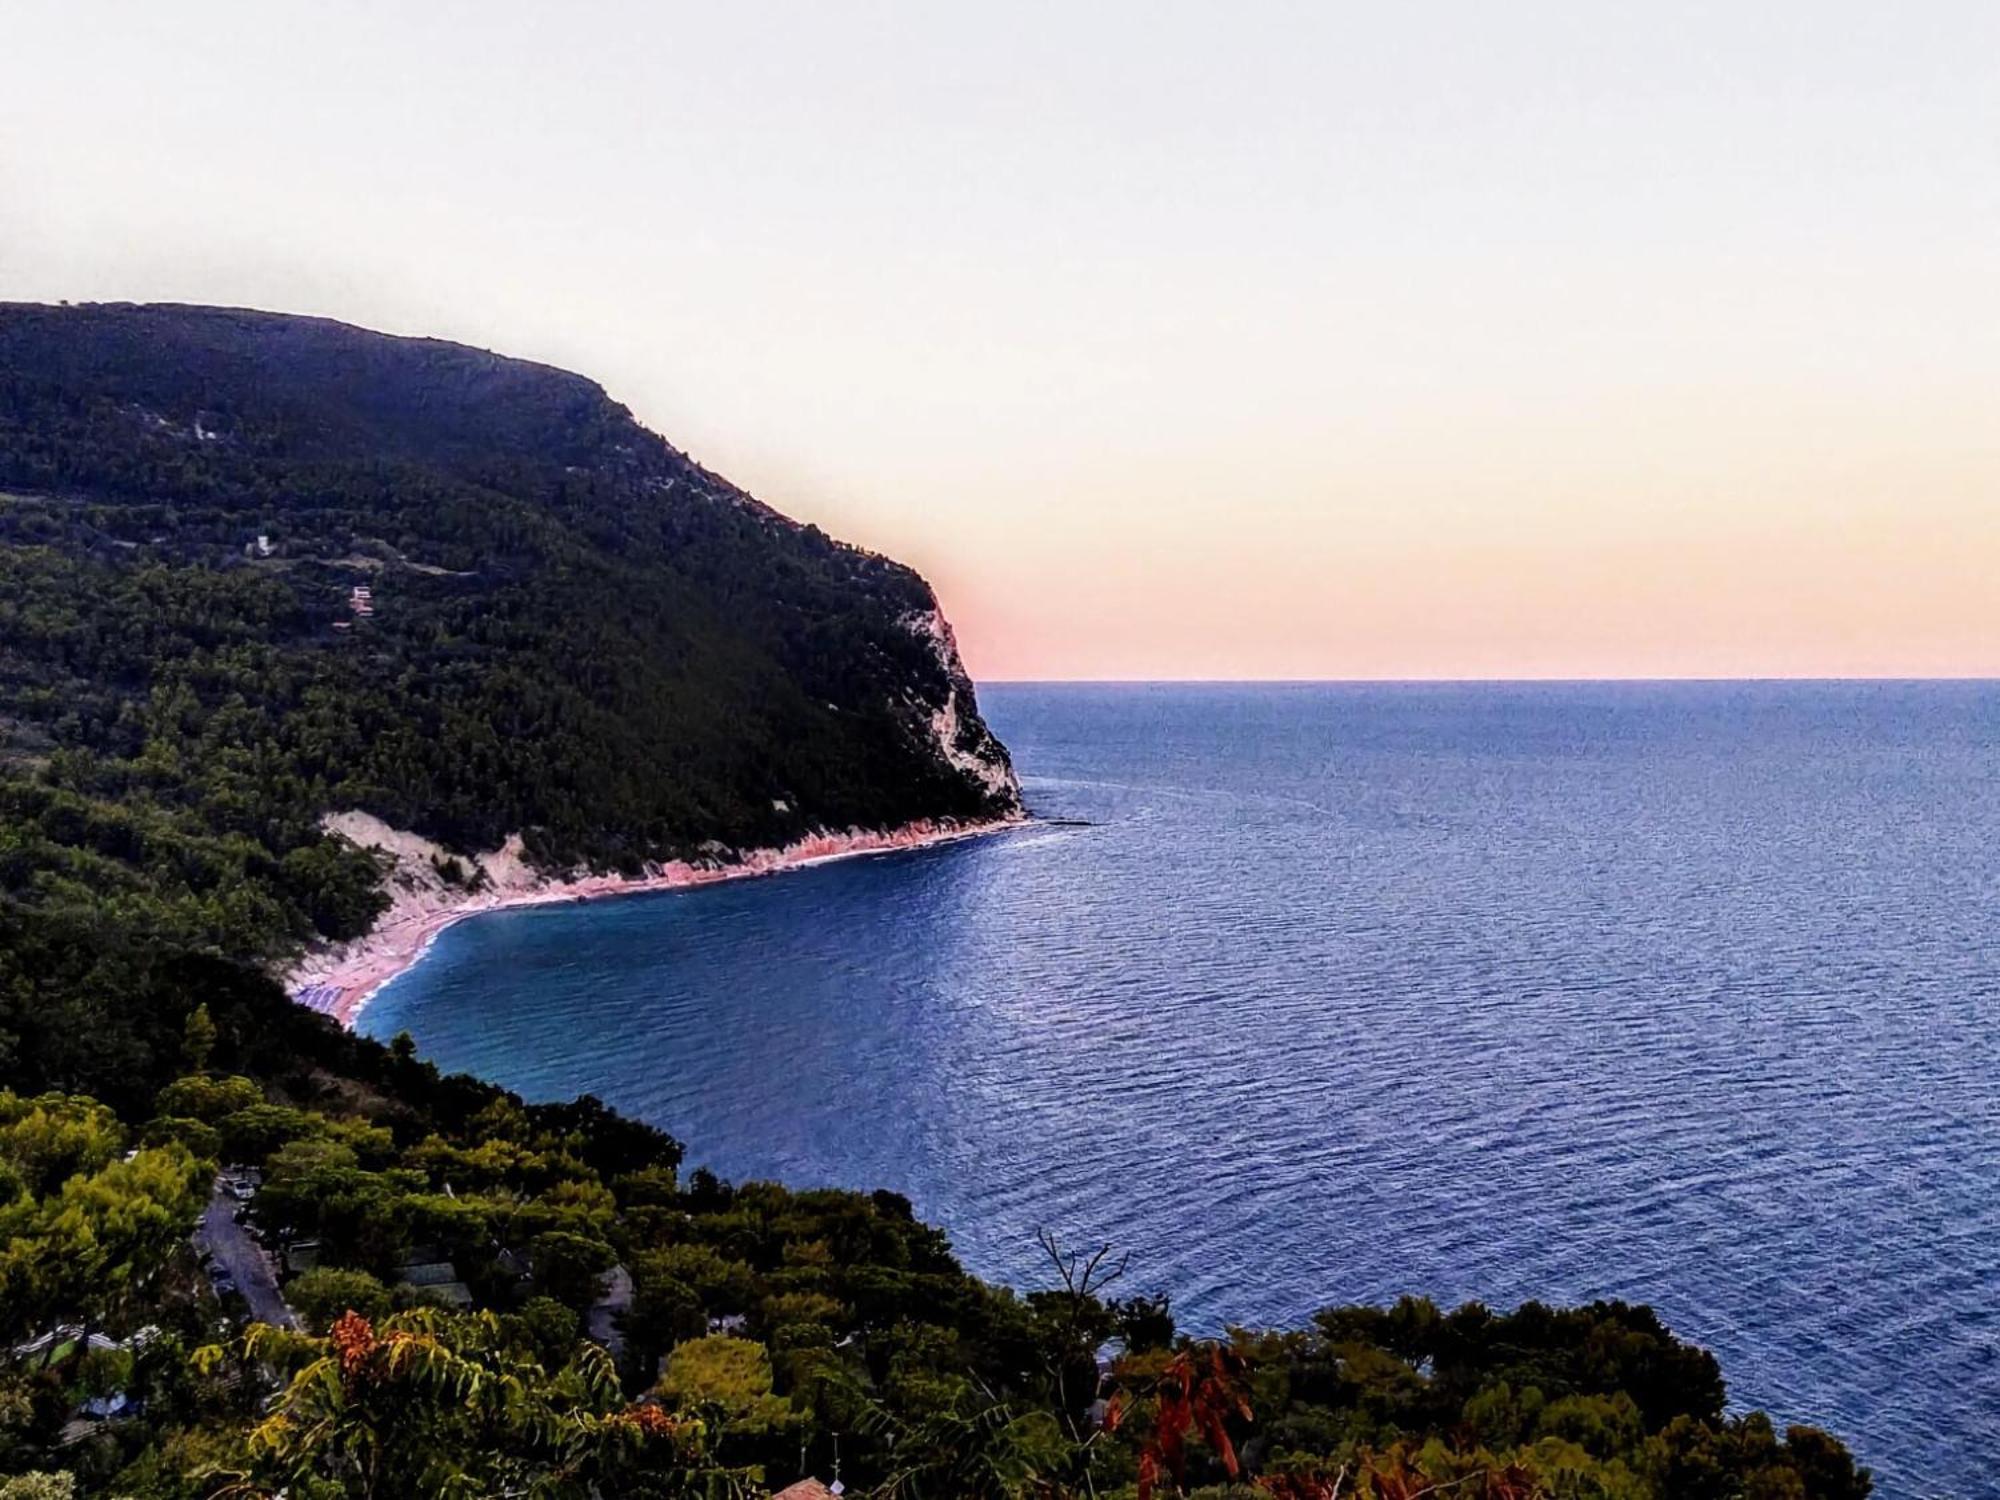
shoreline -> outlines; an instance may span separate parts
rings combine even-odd
[[[638,876],[594,875],[558,878],[532,874],[520,863],[515,845],[475,862],[488,881],[477,892],[446,885],[433,875],[414,873],[409,854],[397,848],[393,836],[374,841],[377,847],[397,856],[397,867],[386,879],[392,903],[369,932],[349,942],[308,952],[280,976],[293,1001],[329,1017],[348,1030],[378,992],[424,959],[440,934],[463,920],[503,910],[680,890],[802,869],[846,859],[968,840],[1027,826],[1033,819],[1022,815],[962,824],[920,820],[888,830],[859,830],[811,835],[784,846],[751,850],[729,863],[666,862]]]

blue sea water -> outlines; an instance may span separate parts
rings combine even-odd
[[[673,1131],[724,1176],[899,1189],[987,1276],[1039,1284],[1036,1227],[1129,1250],[1131,1287],[1171,1292],[1184,1327],[1297,1320],[1318,1306],[1422,1292],[1442,1301],[1641,1299],[1722,1359],[1734,1401],[1848,1436],[1890,1496],[1994,1493],[2000,1423],[2000,684],[993,686],[981,695],[1042,817],[1089,821],[684,893],[496,914],[457,926],[363,1015],[372,1035],[411,1029],[428,1055],[543,1098],[588,1091]]]

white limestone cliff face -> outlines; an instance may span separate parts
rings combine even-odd
[[[962,818],[920,819],[889,829],[814,829],[777,848],[732,849],[715,842],[701,847],[692,858],[653,863],[634,876],[536,868],[528,859],[520,835],[509,835],[498,849],[467,856],[357,809],[331,813],[322,818],[322,828],[378,855],[389,906],[365,936],[348,944],[324,946],[304,956],[285,977],[288,988],[301,1002],[347,1024],[381,985],[419,960],[440,931],[466,916],[510,907],[698,885],[842,858],[969,837],[1015,825],[1024,818],[1019,784],[1006,750],[978,718],[973,686],[964,669],[949,622],[937,608],[904,616],[900,623],[930,646],[945,684],[941,703],[934,688],[905,691],[912,730],[932,743],[940,760],[981,788],[988,806]],[[789,803],[774,798],[774,811],[789,811]]]
[[[973,688],[960,658],[952,628],[939,607],[925,613],[913,613],[902,618],[904,626],[929,643],[948,682],[944,704],[931,708],[928,717],[930,735],[946,763],[978,782],[988,794],[1012,810],[1021,806],[1021,787],[1006,750],[982,722],[961,715],[961,694],[969,703]]]
[[[470,858],[455,855],[437,843],[407,830],[396,829],[377,816],[357,810],[327,814],[320,823],[325,832],[338,835],[363,848],[388,857],[391,866],[384,888],[391,895],[393,917],[397,902],[431,896],[455,888],[438,866],[454,864],[472,878],[460,884],[500,893],[540,890],[549,884],[549,878],[533,869],[527,860],[520,835],[510,835],[499,848]]]

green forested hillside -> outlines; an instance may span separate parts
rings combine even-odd
[[[373,862],[318,828],[326,812],[357,807],[471,853],[518,833],[539,862],[630,870],[647,860],[782,843],[814,830],[988,817],[1019,806],[1004,752],[979,719],[971,685],[935,629],[932,592],[909,570],[784,519],[687,460],[581,377],[436,341],[390,338],[324,321],[214,308],[0,306],[0,885],[6,920],[86,924],[102,934],[78,964],[151,963],[163,948],[258,960],[363,930],[379,907]],[[0,996],[0,1041],[29,1085],[106,1086],[99,1067],[63,1059],[84,1027],[116,1040],[119,1005],[51,1005],[44,994],[23,1011]]]
[[[969,682],[920,627],[937,602],[911,571],[786,520],[690,462],[580,377],[433,341],[394,339],[318,320],[209,309],[0,306],[0,541],[5,541],[0,706],[14,758],[72,750],[65,775],[85,781],[95,760],[206,818],[259,837],[316,806],[358,806],[454,844],[487,849],[519,830],[543,859],[623,865],[717,840],[736,846],[778,842],[814,827],[881,826],[916,817],[981,817],[1011,804],[940,757],[931,717],[952,696],[963,748],[1004,768],[1004,753],[980,725]],[[371,590],[371,612],[355,615],[354,586]]]
[[[518,831],[544,863],[609,865],[779,841],[814,827],[989,816],[1015,809],[1012,780],[914,574],[790,524],[685,460],[579,378],[458,348],[265,315],[191,308],[0,308],[0,1497],[762,1496],[809,1473],[881,1497],[1275,1497],[1279,1500],[1566,1496],[1859,1500],[1869,1483],[1833,1437],[1726,1411],[1720,1371],[1641,1308],[1333,1308],[1301,1329],[1190,1337],[1138,1266],[1051,1242],[1044,1284],[1016,1292],[979,1283],[897,1195],[726,1183],[683,1168],[681,1145],[588,1099],[539,1106],[346,1033],[285,999],[268,964],[311,938],[360,932],[378,909],[373,862],[318,830],[325,811],[355,806],[469,851]]]
[[[1414,1500],[1418,1495],[1862,1499],[1869,1485],[1836,1440],[1808,1427],[1779,1432],[1761,1415],[1727,1417],[1717,1365],[1634,1306],[1443,1312],[1424,1301],[1325,1311],[1303,1329],[1190,1340],[1162,1300],[1132,1293],[1105,1260],[1052,1245],[1045,1286],[1020,1295],[972,1280],[902,1198],[682,1177],[678,1144],[592,1104],[530,1106],[464,1078],[442,1078],[409,1052],[325,1036],[263,1080],[229,1071],[245,1057],[199,1019],[183,1031],[182,1075],[126,1123],[87,1099],[0,1095],[0,1171],[10,1243],[0,1266],[0,1332],[23,1343],[50,1329],[68,1346],[16,1358],[0,1375],[0,1470],[65,1473],[92,1493],[138,1496],[759,1496],[809,1473],[882,1497],[1169,1497]],[[218,1159],[262,1172],[247,1215],[292,1265],[282,1290],[302,1327],[238,1323],[250,1310],[227,1285],[217,1305],[183,1241]],[[81,1403],[108,1390],[144,1404],[112,1421],[78,1421]]]

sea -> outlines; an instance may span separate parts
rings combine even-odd
[[[459,924],[362,1014],[365,1033],[411,1032],[429,1057],[545,1099],[587,1091],[671,1131],[720,1175],[904,1192],[978,1274],[1028,1288],[1051,1280],[1036,1231],[1129,1257],[1123,1290],[1168,1294],[1184,1330],[1297,1323],[1319,1307],[1421,1294],[1444,1304],[1640,1300],[1721,1359],[1734,1407],[1828,1427],[1851,1442],[1888,1497],[1993,1494],[2000,1426],[2000,683],[995,685],[980,703],[1015,758],[1036,823],[1015,833],[690,891],[498,913]]]

